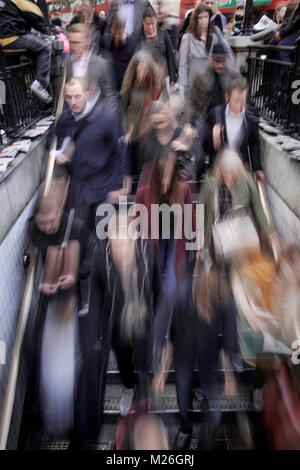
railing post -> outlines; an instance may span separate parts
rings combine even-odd
[[[297,48],[295,52],[294,61],[294,67],[291,82],[290,99],[288,111],[288,127],[298,136],[300,136],[300,41],[298,38],[297,44]]]

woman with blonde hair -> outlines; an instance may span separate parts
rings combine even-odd
[[[86,24],[92,28],[95,35],[95,44],[99,44],[100,37],[104,32],[107,23],[101,22],[99,16],[95,14],[93,6],[91,4],[90,0],[78,0],[74,3],[72,16],[68,26],[70,26],[75,23],[82,23]]]
[[[196,9],[198,5],[203,4],[207,7],[210,13],[210,22],[213,22],[215,26],[216,26],[223,32],[224,29],[226,29],[226,23],[227,25],[226,17],[219,12],[216,2],[216,0],[198,0],[196,7]]]
[[[203,186],[200,196],[200,203],[204,203],[205,217],[204,248],[214,261],[216,261],[214,249],[213,230],[214,225],[225,220],[228,214],[233,213],[237,210],[239,214],[250,215],[265,247],[269,249],[269,243],[272,239],[271,237],[275,229],[266,219],[256,186],[251,176],[246,170],[242,161],[238,153],[232,150],[226,148],[219,153],[214,165],[212,174]]]

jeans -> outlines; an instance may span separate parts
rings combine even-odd
[[[50,77],[51,55],[51,45],[47,42],[34,34],[29,33],[19,37],[17,40],[4,47],[3,50],[26,49],[35,55],[35,74],[34,78],[39,81],[41,85],[45,88],[49,85]]]

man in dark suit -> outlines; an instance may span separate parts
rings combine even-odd
[[[126,24],[125,29],[127,35],[130,36],[134,33],[140,32],[142,27],[143,19],[143,14],[147,6],[151,6],[148,0],[112,0],[110,3],[110,9],[107,15],[107,21],[109,25],[112,19],[112,15],[116,12],[125,19]]]
[[[101,99],[106,109],[117,111],[118,107],[117,95],[114,86],[110,65],[107,60],[95,54],[92,47],[93,35],[91,28],[85,24],[77,23],[79,24],[74,24],[68,28],[68,38],[70,45],[70,57],[66,59],[66,80],[68,81],[73,77],[83,77],[88,75],[91,68],[98,77],[98,85],[101,90]]]
[[[255,113],[254,109],[246,105],[248,89],[248,84],[246,79],[242,77],[233,80],[230,85],[226,94],[226,100],[227,104],[216,107],[209,112],[208,117],[207,130],[204,145],[204,150],[210,155],[210,165],[212,166],[218,151],[224,146],[231,148],[240,153],[245,164],[253,173],[254,179],[264,181],[264,173],[262,169],[260,154],[259,118]]]
[[[59,146],[56,157],[56,163],[67,168],[71,176],[69,195],[70,202],[75,209],[77,217],[85,220],[91,229],[95,231],[95,216],[98,205],[106,201],[115,204],[119,196],[127,194],[129,190],[125,184],[127,171],[127,166],[124,160],[125,157],[119,145],[118,138],[118,123],[114,114],[104,109],[99,99],[100,90],[95,87],[95,83],[87,84],[86,79],[73,77],[65,86],[65,99],[69,107],[61,115],[56,125],[55,132],[58,138]]]

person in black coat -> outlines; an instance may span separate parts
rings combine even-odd
[[[116,14],[112,18],[110,29],[110,32],[105,33],[100,40],[99,46],[102,54],[111,61],[116,87],[119,92],[121,89],[123,79],[129,63],[138,45],[138,39],[136,35],[128,36],[125,31],[125,20]]]
[[[56,157],[56,163],[66,167],[71,176],[69,200],[69,205],[76,207],[77,216],[86,221],[91,229],[95,230],[95,215],[98,205],[108,200],[114,203],[118,201],[118,197],[123,194],[122,190],[124,178],[127,174],[127,167],[124,153],[121,149],[118,139],[119,124],[114,114],[104,110],[101,101],[99,105],[100,91],[96,92],[92,99],[88,100],[91,95],[84,80],[74,78],[66,84],[65,98],[70,107],[62,113],[56,125],[55,132],[59,141],[59,150]],[[68,150],[69,146],[73,146],[73,152]],[[125,195],[129,191],[125,190]]]
[[[180,428],[175,439],[174,448],[178,450],[187,449],[192,435],[192,426],[191,411],[193,407],[193,389],[201,404],[201,408],[204,413],[204,421],[209,429],[209,434],[200,435],[202,445],[204,449],[211,449],[213,445],[213,435],[221,419],[222,409],[211,409],[208,399],[210,393],[214,396],[222,396],[222,386],[216,370],[220,367],[220,350],[223,349],[226,364],[225,371],[225,395],[236,395],[236,383],[234,375],[228,371],[233,367],[236,372],[240,371],[238,344],[236,309],[228,288],[228,283],[224,274],[217,267],[211,267],[208,272],[199,257],[195,265],[194,273],[188,273],[179,286],[174,299],[174,310],[171,323],[170,340],[172,345],[175,370],[175,378],[177,399],[180,415]],[[167,376],[167,362],[171,360],[169,351],[169,358],[162,362],[162,368],[154,378],[153,387],[156,392],[162,392]],[[197,381],[193,379],[193,369],[197,370]]]
[[[149,331],[155,314],[160,294],[160,274],[156,249],[154,241],[140,238],[136,239],[130,234],[127,219],[127,213],[113,214],[109,222],[104,213],[100,215],[96,229],[98,240],[92,272],[92,305],[97,308],[99,298],[103,298],[101,314],[104,326],[103,331],[106,338],[105,342],[110,342],[115,353],[124,389],[120,404],[120,413],[125,416],[129,411],[134,396],[136,381],[134,373],[135,367],[138,372],[139,399],[147,402],[148,394],[149,371],[151,364],[151,347]]]
[[[287,46],[294,46],[297,40],[300,36],[300,3],[299,1],[296,7],[289,20],[286,20],[286,14],[284,20],[284,24],[278,27],[279,31],[276,33],[275,38],[271,39],[269,43],[270,45]],[[287,62],[291,62],[290,51],[274,51],[270,56],[270,58],[279,60]]]
[[[33,393],[35,398],[35,406],[47,431],[55,435],[71,436],[71,446],[77,449],[84,448],[88,439],[96,439],[100,429],[101,407],[102,403],[99,399],[99,386],[105,358],[97,347],[100,331],[99,316],[96,311],[89,310],[89,280],[95,241],[84,224],[78,219],[70,217],[70,211],[64,208],[68,186],[65,177],[55,179],[48,196],[39,203],[35,216],[30,220],[29,229],[31,240],[40,249],[44,266],[49,265],[49,248],[55,247],[59,248],[66,236],[67,228],[70,222],[69,242],[78,242],[80,248],[77,277],[70,273],[59,277],[57,284],[49,284],[43,275],[40,287],[42,300],[36,333],[35,368]]]
[[[150,51],[154,59],[164,65],[167,74],[170,78],[170,83],[173,84],[177,81],[176,68],[176,62],[172,44],[168,32],[157,25],[157,15],[152,7],[147,7],[143,15],[143,24],[142,31],[137,35],[139,44],[138,49],[146,49]]]
[[[204,150],[210,157],[210,166],[212,166],[217,153],[223,146],[227,146],[239,152],[245,164],[253,173],[254,178],[264,181],[264,173],[262,169],[260,153],[259,120],[252,107],[246,105],[246,101],[248,90],[247,80],[244,78],[237,78],[232,81],[226,94],[227,105],[218,106],[210,111],[208,115],[206,134],[204,142]]]
[[[13,50],[26,49],[35,56],[35,68],[34,79],[29,88],[44,102],[49,103],[52,99],[46,88],[48,87],[50,79],[51,53],[51,46],[49,42],[39,37],[39,36],[30,32],[32,28],[46,35],[51,35],[51,29],[48,20],[45,20],[42,12],[38,6],[33,2],[28,1],[24,2],[15,2],[11,0],[2,0],[0,3],[0,44],[4,50]]]

